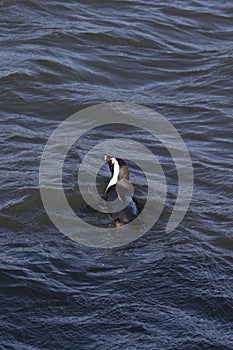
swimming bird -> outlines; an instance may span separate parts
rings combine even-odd
[[[104,160],[108,162],[109,168],[111,172],[111,177],[105,191],[105,196],[108,203],[108,207],[110,215],[113,220],[116,227],[119,227],[123,225],[127,224],[137,218],[138,212],[135,202],[133,199],[133,187],[129,180],[129,172],[127,163],[121,158],[116,158],[105,155]]]

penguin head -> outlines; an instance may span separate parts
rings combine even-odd
[[[105,155],[104,158],[104,160],[108,162],[109,168],[112,174],[112,179],[113,177],[119,181],[123,179],[129,179],[129,175],[128,166],[126,162],[123,159],[119,158],[110,157],[109,155]]]

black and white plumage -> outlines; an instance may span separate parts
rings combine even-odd
[[[128,165],[124,160],[120,158],[116,158],[105,155],[104,158],[108,163],[111,174],[111,178],[107,186],[105,191],[106,199],[107,200],[111,218],[113,219],[115,226],[119,227],[122,225],[127,224],[135,219],[138,215],[137,208],[132,196],[132,186],[129,182],[129,176]]]

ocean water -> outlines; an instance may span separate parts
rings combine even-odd
[[[233,158],[232,153],[233,102],[232,98],[233,46],[232,41],[233,5],[230,0],[202,2],[198,0],[153,2],[148,0],[110,1],[17,1],[0,1],[1,34],[0,77],[1,94],[0,105],[1,160],[0,167],[1,221],[0,278],[1,284],[0,349],[32,350],[61,349],[130,349],[170,350],[180,349],[222,350],[233,349],[233,281],[232,178]],[[171,159],[162,146],[147,140],[148,144],[159,156],[160,162],[164,167],[168,184],[168,206],[153,228],[142,237],[126,246],[110,249],[92,248],[73,241],[62,234],[50,221],[42,203],[39,187],[39,167],[43,150],[49,137],[58,125],[70,115],[87,107],[114,101],[140,104],[162,114],[175,126],[189,149],[194,169],[194,189],[191,204],[183,221],[172,233],[166,234],[164,229],[177,191],[177,176]],[[80,205],[81,198],[77,188],[77,169],[86,151],[104,138],[126,136],[128,131],[103,129],[83,137],[82,147],[74,146],[64,169],[64,187],[68,198],[74,209]],[[139,169],[131,165],[132,177],[137,186],[139,200],[144,201],[146,193],[145,179]],[[106,218],[82,204],[79,213],[98,225]],[[108,171],[104,169],[103,183],[99,185],[100,193],[108,179]],[[137,140],[146,143],[143,132],[135,131]]]

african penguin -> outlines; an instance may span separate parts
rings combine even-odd
[[[106,200],[107,200],[110,211],[110,215],[113,220],[116,227],[119,227],[132,221],[137,218],[138,213],[137,208],[132,196],[132,186],[129,182],[129,176],[128,165],[124,160],[120,158],[116,158],[105,155],[104,158],[108,163],[111,173],[111,177],[105,191]]]

